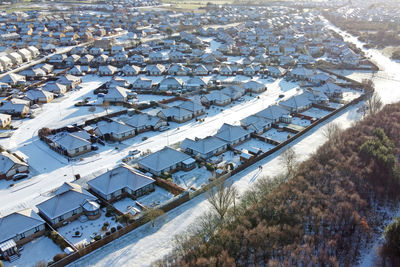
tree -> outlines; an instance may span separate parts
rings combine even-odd
[[[4,266],[1,260],[0,261],[0,267],[4,267]]]
[[[339,125],[339,124],[332,122],[327,125],[323,131],[323,135],[329,140],[327,141],[333,143],[331,144],[336,144],[340,141],[341,133],[341,129]]]
[[[285,149],[281,155],[280,161],[285,167],[287,172],[287,176],[290,177],[291,177],[296,166],[297,162],[297,155],[295,151],[292,147],[289,147]]]
[[[377,93],[374,93],[367,101],[366,103],[367,107],[367,111],[369,115],[373,115],[377,113],[382,107],[383,105],[382,101],[380,97]]]
[[[384,234],[386,242],[386,245],[390,248],[398,255],[400,255],[400,217],[399,217],[395,219],[395,221],[386,227]]]
[[[94,106],[90,106],[89,108],[89,112],[90,112],[94,115],[92,116],[96,116],[94,114],[96,110],[96,107]]]
[[[102,104],[102,106],[106,112],[107,116],[108,115],[108,111],[110,107],[110,103],[108,101],[104,101]]]
[[[224,182],[222,182],[209,190],[207,193],[208,201],[211,205],[214,210],[216,211],[220,218],[220,220],[223,220],[226,214],[229,209],[235,202],[238,193],[236,188],[232,185],[227,186],[226,187]]]
[[[146,213],[145,217],[151,222],[152,227],[156,226],[155,225],[155,220],[162,215],[166,213],[163,210],[159,209],[151,209]]]

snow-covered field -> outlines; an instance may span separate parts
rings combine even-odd
[[[328,111],[313,107],[303,112],[301,112],[301,114],[312,117],[317,118],[322,118],[330,114],[330,112]]]
[[[250,149],[257,150],[261,149],[264,152],[266,152],[275,147],[274,145],[261,141],[257,139],[251,138],[251,139],[235,147],[236,149],[241,150],[241,151]]]
[[[17,260],[11,263],[7,261],[3,261],[4,267],[22,267],[20,266],[29,267],[34,266],[37,262],[42,261],[46,263],[53,260],[54,256],[59,253],[63,253],[60,247],[54,243],[51,239],[45,236],[42,236],[24,245],[24,249],[21,253],[21,257]]]
[[[269,130],[262,134],[262,136],[273,140],[281,143],[285,141],[291,137],[295,134],[289,132],[283,131],[278,131],[277,129],[273,128]]]

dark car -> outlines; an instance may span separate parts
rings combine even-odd
[[[28,174],[20,173],[16,174],[13,176],[13,181],[16,181],[21,180],[28,177]]]

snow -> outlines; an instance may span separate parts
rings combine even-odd
[[[200,168],[198,166],[194,169],[187,172],[183,171],[175,172],[177,173],[172,174],[173,180],[173,182],[180,186],[181,187],[187,189],[193,188],[197,189],[206,184],[209,183],[209,178],[213,176],[212,175],[204,166]]]
[[[283,131],[278,131],[278,129],[273,128],[269,130],[262,134],[263,137],[266,137],[273,140],[280,142],[280,143],[285,141],[288,139],[288,135],[293,136],[294,134],[289,132]]]
[[[101,229],[104,223],[107,222],[110,224],[107,231],[109,231],[111,227],[116,227],[120,224],[111,219],[113,217],[105,217],[105,208],[101,212],[101,216],[97,219],[93,220],[89,220],[85,222],[80,222],[78,218],[76,221],[71,222],[65,226],[58,228],[57,231],[67,240],[75,246],[79,244],[85,244],[89,243],[95,235],[100,234],[104,235],[106,231],[102,231]],[[81,237],[74,237],[76,230],[83,234]]]
[[[318,118],[322,118],[331,113],[328,111],[313,107],[303,112],[301,112],[301,114],[312,117]]]
[[[29,242],[23,246],[24,250],[21,253],[21,257],[17,260],[11,263],[7,261],[3,261],[4,267],[25,266],[34,266],[37,262],[42,261],[47,262],[52,261],[54,256],[59,253],[63,253],[60,247],[54,243],[51,239],[45,236],[43,236],[33,240]]]
[[[256,150],[262,149],[261,150],[264,152],[266,152],[270,150],[275,147],[274,145],[261,141],[257,139],[251,138],[250,140],[243,143],[235,147],[235,149],[242,151],[242,150],[246,150],[252,148]]]

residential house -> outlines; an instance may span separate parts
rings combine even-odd
[[[168,147],[164,147],[164,148],[147,156],[143,158],[138,160],[138,164],[140,168],[149,172],[154,175],[159,176],[166,172],[170,173],[175,171],[179,169],[186,169],[194,167],[193,161],[187,161],[192,158],[186,154]]]
[[[37,205],[40,215],[55,228],[62,226],[67,223],[75,220],[84,215],[90,220],[100,218],[100,205],[97,203],[98,199],[80,186],[66,181],[62,186],[57,189],[53,195],[47,200]]]
[[[171,107],[164,109],[160,110],[157,114],[157,116],[167,121],[174,121],[178,123],[182,123],[192,119],[194,114],[190,111],[186,109],[178,107]]]
[[[183,87],[183,82],[181,79],[174,77],[166,77],[160,82],[159,89],[161,91],[173,90],[182,89]]]
[[[203,89],[203,88],[207,87],[207,84],[206,79],[201,77],[196,76],[187,80],[184,84],[184,88],[190,91],[199,90]]]
[[[151,79],[142,77],[138,77],[132,85],[133,90],[134,89],[147,90],[151,90],[153,87],[153,81]]]
[[[47,103],[51,102],[54,98],[54,94],[51,92],[43,90],[31,89],[33,90],[29,90],[24,94],[26,94],[25,99],[29,100],[31,104],[38,103]]]
[[[12,86],[16,86],[25,85],[26,81],[26,80],[25,76],[20,75],[15,73],[9,73],[0,80],[0,82],[8,84]]]
[[[135,114],[127,120],[124,123],[136,129],[136,134],[149,130],[157,130],[161,127],[167,125],[167,122],[159,117],[153,116],[146,114]]]
[[[28,114],[30,110],[29,103],[29,101],[15,98],[10,99],[10,100],[2,102],[2,104],[0,107],[0,113],[3,113],[8,114],[14,117],[22,117]]]
[[[55,82],[49,82],[45,84],[42,89],[43,90],[54,93],[55,94],[65,94],[67,91],[67,86],[63,84]]]
[[[224,106],[225,106],[231,103],[231,98],[228,96],[219,91],[212,91],[210,94],[204,95],[201,97],[201,103],[207,106],[213,105]]]
[[[237,100],[242,97],[245,93],[245,89],[243,87],[239,86],[230,86],[221,90],[222,93],[228,96],[233,100]]]
[[[137,66],[133,65],[126,65],[121,69],[125,76],[135,76],[139,74],[140,74],[141,68]]]
[[[79,77],[74,76],[69,74],[65,74],[56,80],[56,83],[60,83],[66,85],[67,87],[67,89],[72,89],[74,88],[82,82],[81,78]]]
[[[185,101],[179,105],[177,107],[185,109],[189,111],[193,114],[193,117],[197,117],[202,115],[205,114],[205,107],[199,103],[198,103],[191,101]]]
[[[99,66],[98,70],[98,74],[101,76],[113,76],[118,70],[119,69],[115,67],[110,65],[106,65],[108,66]]]
[[[187,153],[195,157],[198,157],[204,160],[206,160],[214,156],[222,153],[226,151],[228,146],[228,143],[220,139],[213,136],[209,136],[202,139],[197,138],[194,140],[187,138],[181,143],[180,148]]]
[[[289,123],[291,122],[289,115],[290,115],[290,111],[280,106],[276,105],[272,105],[267,108],[253,115],[260,117],[270,120],[273,123],[280,122],[278,121]]]
[[[301,95],[295,95],[286,100],[281,101],[280,100],[279,105],[286,109],[288,109],[291,113],[294,112],[301,112],[306,110],[312,107],[312,102],[309,98],[309,97],[303,94],[299,94]]]
[[[165,70],[165,69],[164,65],[158,64],[156,65],[150,65],[146,66],[145,71],[149,76],[160,76],[164,74]]]
[[[268,88],[265,85],[260,82],[251,80],[247,82],[242,85],[244,89],[250,92],[255,93],[260,93],[266,90]]]
[[[105,140],[118,141],[122,141],[131,137],[135,136],[135,128],[132,127],[122,122],[116,121],[106,122],[108,121],[100,121],[95,128],[94,133],[98,136]]]
[[[11,126],[11,115],[7,114],[4,114],[0,113],[0,128],[4,129],[5,128],[9,126],[10,124]]]
[[[135,199],[148,193],[154,191],[155,187],[155,180],[148,176],[141,173],[133,168],[129,166],[124,164],[106,172],[87,182],[90,189],[102,198],[106,200],[111,203],[116,201],[125,197],[129,197]]]
[[[225,123],[224,123],[214,136],[226,142],[229,146],[233,147],[249,139],[250,137],[250,131],[247,130],[240,126],[235,126]]]
[[[0,218],[0,254],[3,259],[12,261],[14,259],[18,258],[20,253],[17,247],[25,244],[31,241],[36,238],[41,236],[45,234],[45,221],[36,213],[31,209],[24,209]]]
[[[240,125],[244,128],[252,132],[257,134],[261,134],[271,128],[272,124],[272,120],[254,115],[245,118],[240,121]]]
[[[90,136],[88,133],[82,131],[80,132],[75,132],[71,133],[67,132],[61,132],[54,135],[48,137],[51,141],[50,146],[63,155],[71,157],[75,157],[86,153],[91,151],[91,147]]]
[[[19,158],[15,156],[15,155],[5,151],[2,151],[0,155],[0,179],[4,179],[8,180],[12,179],[13,176],[18,173],[28,173],[29,171],[29,165],[25,162]]]
[[[103,97],[103,101],[106,102],[112,103],[115,102],[125,102],[128,100],[128,96],[129,90],[123,87],[117,86],[115,87],[113,87],[109,88],[107,94]]]

